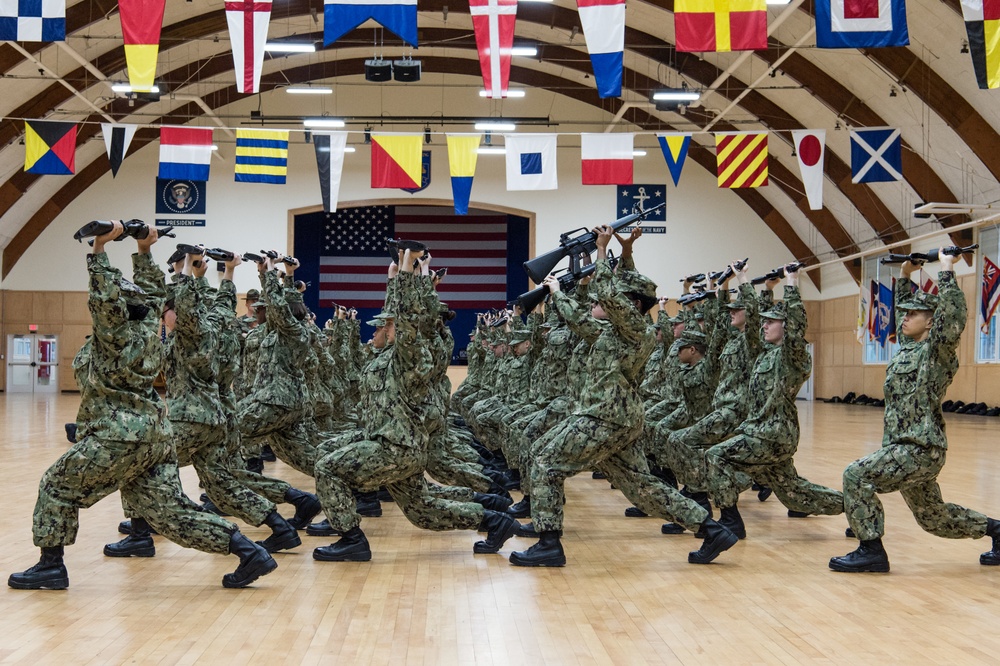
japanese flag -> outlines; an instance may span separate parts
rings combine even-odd
[[[819,210],[823,209],[822,196],[824,174],[825,130],[793,130],[792,134],[803,184],[806,192],[811,210]]]

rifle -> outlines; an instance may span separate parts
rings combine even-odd
[[[683,295],[676,300],[679,305],[684,306],[692,303],[699,302],[708,298],[715,298],[716,296],[715,291],[703,291]]]
[[[566,257],[570,257],[571,263],[570,270],[571,274],[578,274],[582,268],[580,261],[584,255],[589,255],[597,249],[596,242],[597,234],[584,228],[578,228],[560,235],[560,243],[559,247],[524,263],[524,269],[534,283],[541,283],[545,277],[554,271],[556,266]],[[648,209],[622,217],[611,224],[611,228],[616,232],[644,218],[655,211],[665,206],[665,202]]]
[[[764,283],[769,280],[780,279],[785,276],[785,272],[792,273],[796,272],[805,266],[804,262],[794,262],[784,266],[774,269],[763,276],[751,279],[751,284],[756,286]]]
[[[519,296],[516,302],[520,305],[522,313],[531,313],[545,298],[549,292],[549,287],[543,284]],[[579,280],[593,274],[596,269],[596,264],[589,264],[582,267],[576,275],[567,269],[562,274],[558,276],[561,291],[568,291],[574,288]],[[608,261],[613,271],[619,263],[619,258],[611,256]]]
[[[82,243],[84,238],[90,238],[87,243],[93,247],[93,237],[109,233],[114,227],[113,222],[102,220],[94,220],[81,227],[74,235],[74,239]],[[123,232],[113,241],[118,242],[123,241],[127,236],[140,240],[147,238],[150,227],[137,218],[122,222]],[[172,225],[158,230],[158,237],[174,237]]]
[[[880,259],[880,263],[884,265],[889,264],[900,264],[908,261],[915,264],[931,263],[939,260],[939,250],[936,249],[926,253],[896,254],[890,254]],[[962,254],[973,253],[979,246],[977,243],[966,247],[950,246],[943,248],[944,254],[951,256],[958,256]]]

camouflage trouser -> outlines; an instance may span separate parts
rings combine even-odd
[[[42,548],[74,544],[79,526],[79,510],[93,505],[116,490],[120,490],[124,502],[149,522],[157,532],[180,545],[212,553],[227,554],[231,535],[238,530],[235,525],[213,514],[203,511],[183,493],[173,449],[168,439],[155,443],[106,441],[89,435],[74,445],[43,474],[33,517],[34,544]]]
[[[494,396],[483,400],[477,401],[470,411],[467,421],[473,433],[482,444],[492,451],[502,450],[498,430],[498,425],[504,414],[509,411],[500,398]]]
[[[317,455],[316,443],[318,436],[314,429],[314,424],[309,410],[298,410],[267,404],[248,398],[239,403],[238,422],[242,439],[267,437],[276,457],[303,474],[313,476]]]
[[[665,401],[660,401],[655,403],[646,405],[644,420],[644,428],[640,438],[640,443],[647,456],[654,457],[657,450],[660,446],[656,429],[657,424],[669,415],[676,407],[678,403]]]
[[[538,531],[561,531],[563,527],[564,480],[584,470],[596,469],[606,474],[609,480],[637,507],[648,514],[674,521],[694,532],[709,516],[706,510],[650,473],[646,459],[637,441],[642,425],[620,426],[586,416],[571,416],[539,440],[531,470],[531,510],[534,527]]]
[[[383,440],[365,440],[363,432],[355,431],[323,443],[322,449],[329,452],[318,460],[315,468],[317,491],[325,513],[334,529],[344,532],[360,525],[351,488],[371,492],[384,484],[399,507],[409,521],[420,528],[434,530],[476,529],[484,517],[484,511],[481,505],[436,498],[430,493],[423,475],[426,467],[427,453],[419,448],[402,446]]]
[[[793,457],[798,442],[784,443],[765,441],[739,433],[733,438],[710,448],[706,454],[711,470],[711,494],[718,508],[728,508],[736,505],[746,479],[741,473],[770,488],[786,508],[815,515],[837,515],[844,512],[843,496],[841,492],[813,483],[799,476],[794,466]]]
[[[465,399],[471,394],[479,390],[479,387],[472,385],[467,382],[463,382],[453,394],[450,399],[450,403],[451,409],[464,417],[464,412],[465,408],[464,403]]]
[[[541,440],[545,433],[555,426],[568,418],[572,407],[572,401],[564,396],[555,399],[546,406],[538,411],[533,412],[518,420],[510,430],[511,446],[519,452],[519,468],[521,472],[521,490],[524,496],[531,496],[531,471],[537,445]]]
[[[478,452],[472,447],[473,439],[471,433],[462,430],[450,423],[448,430],[448,435],[446,447],[450,455],[465,462],[478,464],[479,458]]]
[[[449,485],[445,486],[427,482],[426,486],[429,494],[436,498],[466,503],[473,502],[475,491],[467,487]]]
[[[237,452],[231,454],[228,463],[230,471],[238,483],[246,487],[258,495],[275,504],[280,504],[286,502],[286,493],[293,487],[288,483],[279,479],[252,472],[246,469],[245,450],[241,443],[241,437],[234,417],[229,422],[227,428],[227,450]]]
[[[486,494],[492,485],[491,480],[481,473],[481,468],[451,455],[449,443],[449,428],[447,422],[444,418],[435,418],[429,433],[426,467],[427,473],[436,480],[449,486],[462,486]]]
[[[678,481],[684,484],[688,490],[695,492],[704,492],[709,490],[710,471],[706,453],[711,446],[727,438],[740,423],[739,415],[728,409],[721,409],[710,413],[691,426],[669,432],[661,432],[661,438],[667,441],[666,447],[658,447],[656,464],[673,471]],[[743,475],[740,486],[744,489],[750,486],[751,480]]]
[[[920,527],[931,534],[946,538],[980,538],[986,534],[988,516],[955,504],[944,502],[936,479],[945,462],[946,450],[936,447],[924,447],[908,444],[890,444],[850,464],[844,472],[844,502],[848,520],[859,540],[873,540],[884,535],[884,512],[877,493],[900,492]]]

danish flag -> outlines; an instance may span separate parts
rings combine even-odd
[[[225,7],[235,66],[237,91],[241,93],[259,93],[259,85],[272,5],[271,0],[226,0]]]
[[[517,8],[517,0],[470,0],[470,8],[483,79],[487,98],[502,98],[507,96]]]

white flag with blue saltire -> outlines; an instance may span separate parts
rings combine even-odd
[[[901,137],[899,128],[878,128],[852,129],[850,133],[851,147],[852,183],[886,182],[903,180],[901,160]]]

